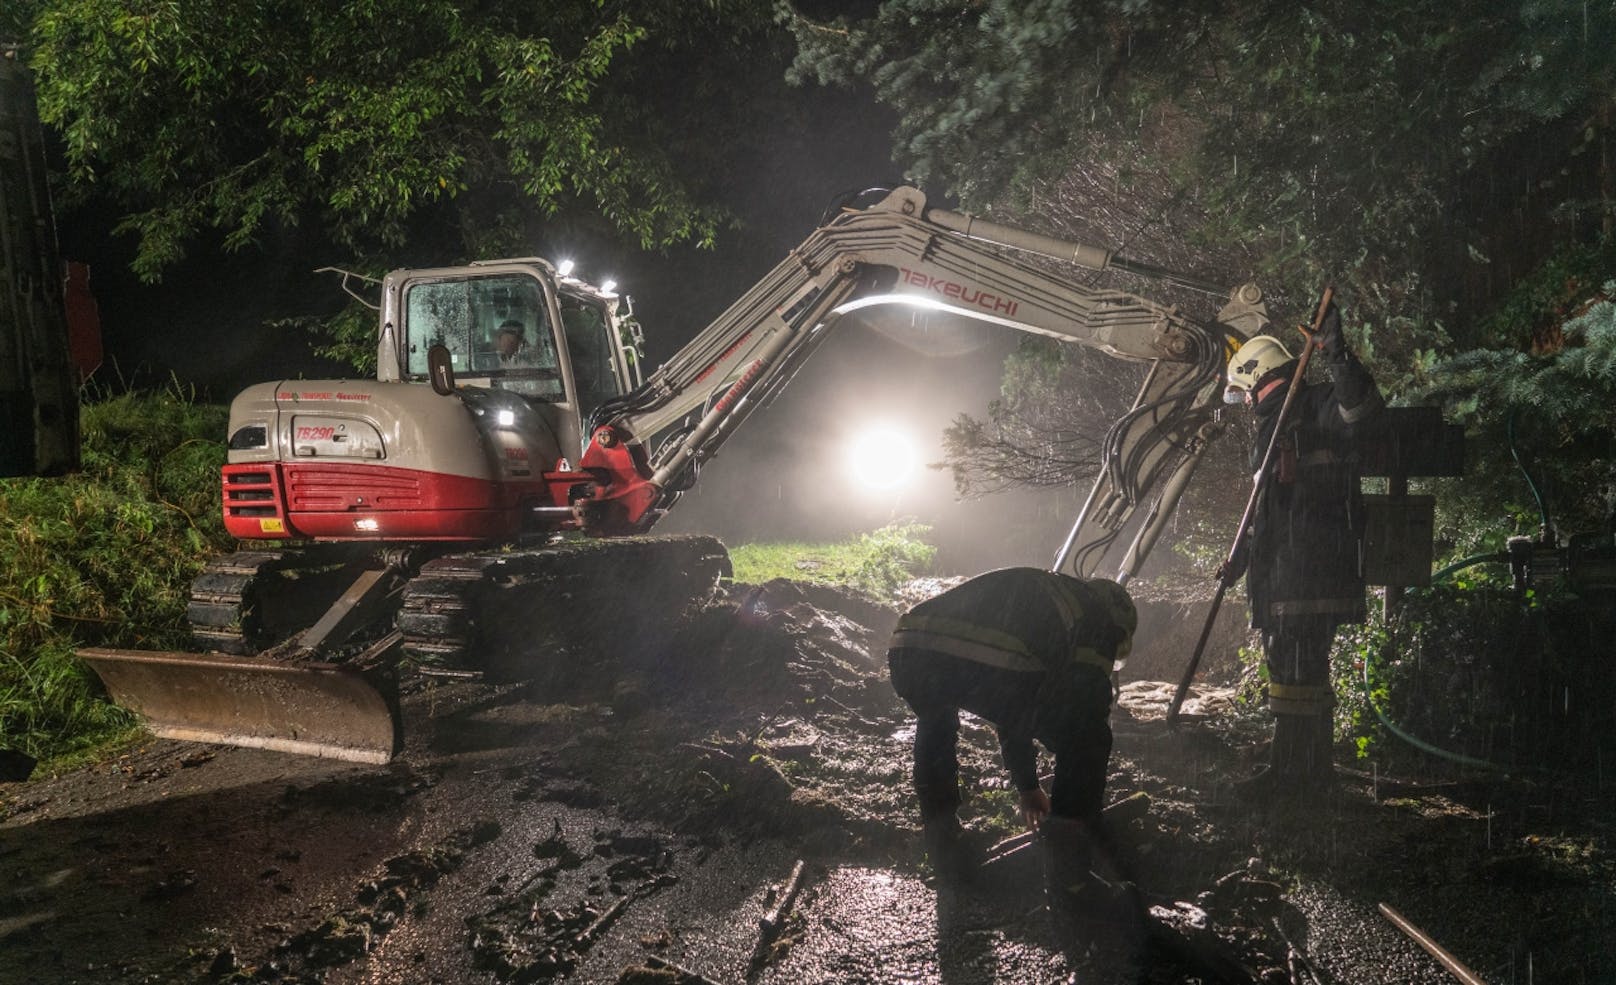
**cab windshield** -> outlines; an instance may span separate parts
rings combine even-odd
[[[520,274],[503,274],[476,278],[418,282],[407,287],[404,303],[408,374],[415,379],[427,379],[427,350],[438,343],[449,349],[452,366],[458,376],[486,378],[492,386],[547,400],[564,400],[563,383],[543,290],[535,278]]]

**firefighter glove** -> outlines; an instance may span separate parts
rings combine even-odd
[[[1222,562],[1216,570],[1215,577],[1222,583],[1226,585],[1231,584],[1245,574],[1248,566],[1249,558],[1249,549],[1247,544],[1243,542],[1233,553],[1231,557]]]
[[[1343,333],[1339,311],[1332,301],[1327,308],[1317,334],[1316,343],[1327,359],[1333,362],[1342,361],[1347,355],[1346,341]]]

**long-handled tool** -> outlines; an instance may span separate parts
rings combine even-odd
[[[1291,406],[1301,386],[1314,345],[1314,340],[1321,328],[1333,298],[1333,286],[1327,286],[1323,292],[1310,330],[1298,327],[1306,340],[1280,409],[1238,529],[1225,560],[1218,573],[1218,585],[1198,641],[1169,706],[1166,719],[1169,726],[1176,726],[1179,713],[1199,664],[1225,594],[1234,580],[1235,563],[1244,547],[1257,505],[1269,479],[1270,467]]]

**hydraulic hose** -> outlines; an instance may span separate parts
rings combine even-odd
[[[1512,409],[1506,421],[1506,435],[1511,456],[1525,479],[1539,510],[1541,529],[1546,532],[1551,531],[1549,512],[1540,491],[1530,472],[1520,457],[1515,438],[1515,413]]]
[[[1398,727],[1374,701],[1370,681],[1370,659],[1365,655],[1361,678],[1362,692],[1365,701],[1380,722],[1390,733],[1417,749],[1430,755],[1469,767],[1501,772],[1507,772],[1508,768],[1488,761],[1443,749],[1426,742]]]
[[[1442,568],[1432,574],[1431,578],[1432,582],[1440,581],[1466,568],[1483,563],[1507,563],[1510,559],[1507,551],[1499,551],[1469,556]]]

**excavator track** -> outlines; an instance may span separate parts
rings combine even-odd
[[[295,556],[291,551],[239,551],[211,561],[193,581],[187,609],[187,618],[192,628],[192,637],[200,648],[230,654],[242,655],[256,652],[271,642],[265,640],[256,598],[263,579],[291,564]]]
[[[140,713],[156,735],[373,763],[387,762],[403,747],[398,689],[401,656],[426,672],[555,685],[594,684],[621,664],[659,653],[668,633],[694,602],[707,598],[730,570],[727,552],[715,538],[695,536],[574,541],[540,547],[491,549],[436,557],[414,569],[399,557],[373,551],[245,551],[217,559],[195,580],[189,610],[197,640],[214,652],[187,653],[81,649],[78,654],[97,671],[116,702]]]
[[[693,601],[710,596],[720,578],[730,574],[728,554],[717,539],[704,536],[645,536],[595,540],[580,540],[534,548],[489,550],[451,555],[425,563],[404,590],[396,624],[403,637],[402,652],[426,671],[475,672],[493,680],[549,680],[565,673],[580,673],[614,655],[634,656],[655,648]]]
[[[199,649],[234,655],[258,654],[313,624],[360,570],[383,564],[373,551],[352,549],[346,545],[320,545],[312,548],[274,551],[250,550],[237,552],[211,560],[193,581],[186,612],[194,640]]]

